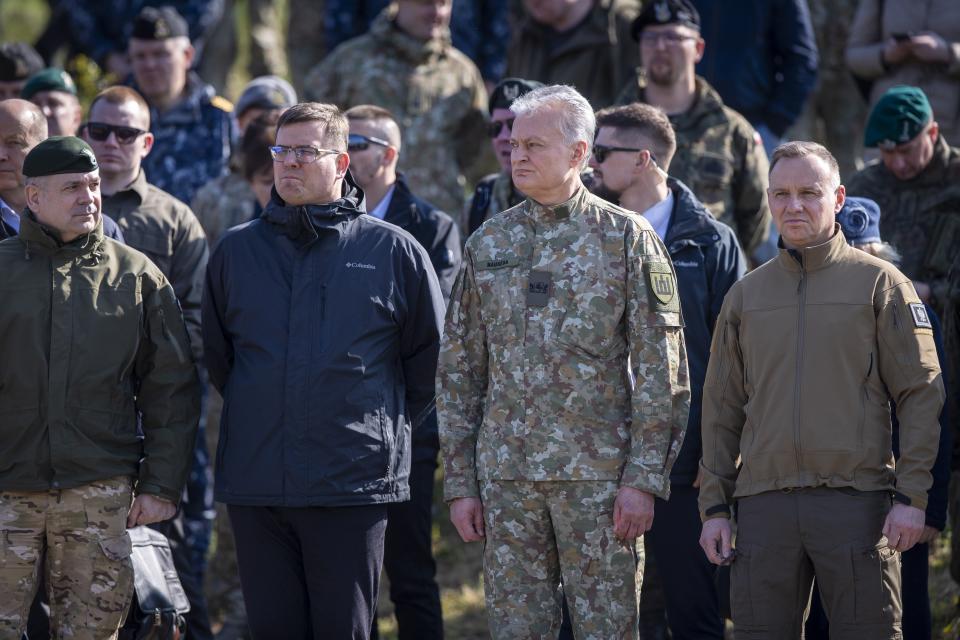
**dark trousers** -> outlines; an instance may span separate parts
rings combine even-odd
[[[928,584],[929,556],[929,544],[918,544],[901,555],[901,581],[903,606],[902,627],[904,640],[930,640],[932,633],[932,623]],[[829,640],[829,623],[820,598],[819,589],[815,586],[811,602],[810,615],[806,624],[806,640]]]
[[[889,549],[881,531],[890,506],[889,493],[883,491],[859,492],[854,490],[819,487],[788,491],[771,491],[738,500],[737,553],[731,567],[731,606],[737,640],[773,640],[802,637],[803,624],[809,605],[814,577],[819,583],[824,606],[831,623],[831,640],[901,640],[900,555]]]
[[[389,579],[390,597],[394,605],[400,640],[443,640],[443,626],[439,590],[435,577],[436,566],[432,553],[432,508],[437,449],[431,447],[428,451],[418,452],[415,448],[410,477],[411,499],[406,502],[389,504],[388,509],[388,524],[386,532],[384,552],[384,568]],[[378,636],[374,624],[374,638]]]
[[[375,613],[387,518],[387,505],[375,505],[340,507],[258,507],[227,505],[235,537],[241,583],[251,634],[258,639],[284,638],[289,640],[332,638],[347,640],[368,640]]]

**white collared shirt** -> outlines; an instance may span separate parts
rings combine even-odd
[[[17,233],[19,234],[20,224],[20,216],[0,197],[0,216],[2,216],[2,220]]]
[[[388,210],[396,186],[395,182],[388,190],[384,196],[374,209],[368,212],[369,214],[382,220],[385,219],[385,215]]]
[[[651,225],[661,240],[664,240],[668,230],[674,204],[674,196],[672,190],[668,190],[667,198],[655,204],[641,214],[644,216]]]

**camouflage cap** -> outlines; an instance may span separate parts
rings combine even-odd
[[[44,66],[43,60],[33,47],[23,42],[10,42],[0,44],[0,81],[7,82],[12,82],[26,79],[40,71]]]
[[[23,164],[23,175],[27,177],[39,177],[59,174],[74,173],[88,173],[98,169],[98,164],[94,153],[87,143],[75,136],[53,136],[39,143],[27,154]]]
[[[268,75],[255,78],[246,85],[238,99],[234,111],[238,116],[250,108],[279,109],[289,107],[297,103],[296,92],[289,82],[277,76]]]
[[[513,101],[531,91],[544,85],[537,81],[518,78],[505,78],[497,84],[490,96],[488,104],[488,109],[491,114],[496,108],[509,109]]]
[[[840,225],[845,238],[849,244],[868,244],[881,242],[879,226],[881,212],[878,204],[872,199],[860,197],[847,197],[843,206],[836,216],[836,220]]]
[[[131,38],[145,40],[163,40],[178,37],[189,37],[189,29],[185,20],[172,6],[152,7],[148,6],[143,8],[134,20]]]
[[[77,95],[77,89],[73,80],[69,74],[63,70],[55,67],[49,67],[31,76],[21,90],[21,98],[29,100],[38,93],[46,91],[59,91],[73,95]]]
[[[869,148],[878,146],[884,149],[889,149],[913,140],[933,118],[932,108],[924,92],[916,87],[901,85],[890,88],[880,97],[869,115],[864,136],[864,145]]]
[[[639,40],[639,35],[643,29],[649,26],[676,24],[700,31],[700,17],[698,11],[689,0],[657,0],[647,4],[632,24],[631,31],[634,40]]]

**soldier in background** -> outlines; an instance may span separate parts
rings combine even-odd
[[[306,82],[306,99],[333,103],[345,109],[360,104],[372,104],[388,109],[397,119],[406,148],[400,167],[414,192],[443,210],[453,212],[462,212],[469,175],[471,184],[481,177],[489,165],[485,136],[487,96],[480,72],[470,60],[451,45],[449,31],[451,0],[431,0],[425,3],[414,0],[397,0],[377,16],[369,32],[339,46],[311,71]]]
[[[236,137],[236,124],[232,115],[232,105],[214,92],[213,87],[205,83],[190,69],[195,53],[188,36],[187,22],[172,7],[145,7],[134,22],[129,49],[136,89],[144,96],[150,107],[151,130],[155,139],[153,151],[144,161],[143,165],[150,182],[184,202],[190,202],[198,189],[208,182],[226,173],[233,143]]]
[[[39,54],[29,45],[23,42],[0,43],[0,100],[19,98],[23,86],[28,78],[43,69],[44,63]]]
[[[750,256],[766,237],[770,218],[765,195],[768,162],[759,135],[742,116],[725,105],[716,91],[702,78],[696,75],[695,66],[704,53],[706,44],[700,33],[699,13],[688,0],[659,0],[647,6],[633,24],[633,37],[640,43],[641,67],[638,74],[623,90],[617,100],[618,105],[641,101],[658,107],[667,114],[676,132],[677,150],[671,165],[671,176],[687,185],[704,205],[720,220],[734,229],[744,251]]]
[[[542,85],[541,83],[517,78],[506,78],[497,85],[491,94],[488,106],[490,118],[488,132],[496,158],[500,166],[500,171],[485,177],[480,181],[467,205],[463,219],[460,224],[464,239],[474,232],[485,220],[522,202],[524,197],[514,186],[511,175],[511,153],[510,136],[515,117],[509,106],[517,98]]]
[[[70,75],[61,69],[51,67],[43,70],[29,78],[23,87],[20,97],[37,105],[47,118],[49,136],[76,136],[82,120],[82,111],[77,95],[77,87]]]
[[[901,271],[912,279],[922,300],[930,304],[939,315],[943,313],[947,290],[947,277],[960,242],[960,149],[949,146],[939,133],[939,127],[926,95],[920,88],[901,86],[891,89],[881,97],[871,111],[865,130],[864,145],[868,148],[879,147],[880,160],[854,175],[845,184],[850,195],[866,197],[876,201],[882,211],[881,235],[902,253]]]
[[[464,542],[484,540],[484,585],[492,637],[499,639],[557,637],[561,604],[556,588],[562,577],[577,637],[635,637],[643,544],[637,540],[653,523],[654,496],[668,497],[670,472],[684,437],[690,392],[675,273],[664,245],[645,219],[591,195],[580,180],[594,138],[595,122],[592,106],[571,87],[551,86],[534,89],[511,104],[516,117],[511,135],[513,180],[528,199],[491,219],[467,240],[463,265],[451,296],[437,376],[438,412],[445,473],[445,493],[453,522]]]

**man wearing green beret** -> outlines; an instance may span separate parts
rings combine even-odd
[[[0,533],[0,552],[0,637],[20,638],[42,569],[50,592],[52,637],[112,638],[123,619],[133,591],[131,541],[125,529],[172,518],[187,474],[199,413],[199,389],[188,338],[173,289],[161,273],[143,254],[103,236],[99,172],[95,155],[87,144],[75,137],[51,137],[35,146],[23,161],[26,202],[17,236],[0,242],[0,383]]]
[[[82,118],[82,111],[77,95],[77,88],[71,76],[61,69],[50,67],[39,72],[28,79],[21,92],[21,97],[34,103],[41,109],[48,122],[49,135],[54,136],[73,136],[77,134]]]

